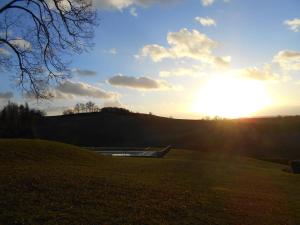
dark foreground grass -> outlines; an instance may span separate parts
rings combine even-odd
[[[115,158],[99,156],[95,153],[80,149],[73,146],[43,141],[11,140],[0,140],[0,225],[23,224],[95,225],[142,224],[201,224],[209,225],[216,224],[233,225],[262,224],[283,225],[300,224],[300,176],[283,172],[284,165],[277,164],[246,158],[230,157],[213,155],[209,156],[193,151],[173,150],[164,159],[122,158]]]

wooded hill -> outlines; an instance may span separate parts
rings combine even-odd
[[[300,158],[300,116],[288,117],[260,118],[229,120],[185,120],[160,117],[152,115],[118,111],[102,111],[104,112],[87,113],[59,116],[43,117],[39,122],[37,126],[37,134],[36,138],[54,140],[81,146],[108,146],[145,147],[149,146],[156,147],[171,145],[177,148],[194,149],[202,151],[218,151],[235,153],[250,155],[258,157],[285,158]]]

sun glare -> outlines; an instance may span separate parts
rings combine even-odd
[[[192,111],[208,116],[217,116],[229,118],[233,118],[253,116],[254,113],[261,109],[270,104],[271,100],[268,95],[266,90],[262,82],[251,80],[240,79],[233,77],[223,77],[220,76],[210,79],[206,84],[198,93],[196,97],[192,107]]]

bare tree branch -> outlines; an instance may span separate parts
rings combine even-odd
[[[14,70],[17,75],[17,82],[22,91],[31,92],[38,98],[48,98],[49,88],[55,83],[70,76],[70,71],[68,68],[72,55],[81,53],[88,50],[92,47],[92,40],[94,33],[94,29],[97,24],[96,12],[92,5],[92,0],[10,0],[0,8],[0,70]]]

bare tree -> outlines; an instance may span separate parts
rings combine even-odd
[[[74,107],[74,112],[78,114],[79,112],[80,114],[81,107],[80,109],[80,105],[78,102]]]
[[[102,110],[97,106],[98,105],[94,106],[94,112],[100,112]]]
[[[86,110],[89,112],[94,112],[95,104],[96,103],[90,101],[86,103]]]
[[[86,105],[83,103],[79,103],[79,107],[81,112],[83,113],[86,112]]]
[[[38,98],[45,98],[49,97],[49,88],[55,83],[70,76],[70,71],[68,68],[71,57],[74,53],[79,54],[87,50],[92,47],[91,40],[93,36],[94,27],[97,25],[96,12],[92,5],[92,0],[1,0],[0,5],[0,69],[3,71],[15,71],[17,76],[13,78],[22,91],[31,92]]]

